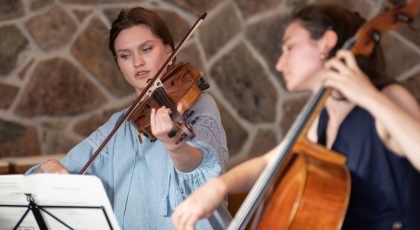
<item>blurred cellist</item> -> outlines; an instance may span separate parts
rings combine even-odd
[[[337,5],[327,4],[316,4],[305,6],[294,11],[282,39],[282,53],[275,67],[283,76],[287,89],[294,92],[305,91],[315,92],[323,85],[335,89],[327,100],[325,106],[309,131],[308,138],[312,141],[343,154],[348,158],[346,164],[351,174],[351,194],[348,208],[342,229],[420,229],[420,199],[418,195],[420,191],[420,109],[414,97],[403,87],[384,74],[384,59],[380,46],[376,47],[370,59],[362,66],[358,66],[352,53],[339,49],[348,38],[352,37],[365,21],[360,15]],[[247,161],[229,171],[225,174],[210,181],[195,192],[176,208],[173,218],[177,229],[193,229],[197,220],[209,216],[222,201],[227,194],[244,192],[250,189],[262,171],[281,147],[281,144],[264,155]]]

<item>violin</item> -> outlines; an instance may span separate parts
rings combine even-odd
[[[180,129],[180,138],[175,142],[178,143],[188,138],[192,139],[195,136],[191,126],[197,121],[197,119],[189,120],[194,111],[190,110],[196,103],[202,94],[209,86],[205,81],[201,73],[200,73],[189,63],[180,63],[170,68],[169,68],[161,80],[163,86],[154,90],[149,89],[150,93],[150,96],[146,97],[135,109],[127,119],[134,124],[138,131],[148,138],[153,142],[157,138],[151,133],[150,117],[151,109],[154,108],[156,109],[165,106],[171,110],[171,119],[175,122],[176,128],[170,131],[168,135],[170,137],[174,137]]]
[[[343,223],[349,200],[350,189],[350,174],[345,164],[346,160],[344,156],[315,143],[310,142],[307,138],[307,133],[313,122],[320,113],[328,97],[331,93],[331,89],[321,87],[306,104],[287,133],[277,153],[261,174],[229,225],[228,230],[244,229],[248,226],[252,229],[340,229]],[[365,57],[369,56],[380,39],[382,33],[408,23],[412,21],[417,11],[417,0],[411,0],[405,5],[398,4],[394,9],[388,10],[363,25],[354,36],[345,42],[343,49],[350,49],[354,55]],[[247,225],[251,221],[251,225]]]
[[[185,43],[206,17],[207,13],[203,13],[196,21],[172,53],[159,69],[153,78],[149,79],[148,83],[142,92],[137,97],[127,110],[118,121],[117,123],[85,165],[83,167],[78,174],[84,174],[106,145],[118,129],[129,116],[134,123],[136,123],[141,132],[146,134],[151,138],[153,138],[149,127],[150,125],[150,120],[147,125],[139,125],[139,122],[144,120],[147,123],[147,120],[143,119],[143,115],[149,113],[143,108],[149,108],[151,110],[153,103],[149,101],[142,107],[137,108],[142,98],[147,99],[146,93],[151,98],[157,98],[159,103],[165,101],[163,105],[167,105],[172,111],[171,117],[175,122],[178,129],[169,132],[171,136],[175,136],[179,129],[182,130],[181,138],[177,142],[181,141],[187,137],[194,137],[191,126],[191,123],[186,122],[184,118],[176,109],[176,105],[171,97],[167,94],[163,85],[162,80],[171,79],[175,76],[179,77],[167,82],[170,85],[178,85],[172,89],[179,89],[179,92],[184,92],[182,85],[178,82],[188,82],[187,77],[184,76],[195,76],[196,79],[198,74],[192,74],[192,68],[179,68],[179,65],[174,68],[170,68],[165,72],[162,71],[167,68],[179,52],[183,47]],[[185,100],[191,103],[182,103],[180,107],[185,106],[185,111],[192,107],[192,101],[197,101],[199,97],[195,98],[195,100],[187,100],[188,96]],[[201,76],[196,84],[199,87],[205,88],[205,82]],[[133,112],[136,111],[135,115],[130,116]],[[189,84],[193,88],[194,84]],[[197,95],[197,91],[192,90]],[[189,73],[183,75],[182,73]],[[174,97],[176,100],[178,97]]]

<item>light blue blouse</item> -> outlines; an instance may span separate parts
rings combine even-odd
[[[198,167],[192,171],[187,173],[180,172],[175,168],[169,155],[162,143],[158,140],[152,144],[147,138],[142,144],[138,138],[136,128],[129,122],[124,122],[86,173],[98,176],[102,181],[114,210],[117,219],[122,229],[174,229],[170,216],[177,205],[195,190],[210,179],[223,173],[227,167],[228,155],[225,132],[221,124],[220,115],[215,102],[208,94],[204,94],[193,108],[193,118],[198,117],[197,122],[192,126],[197,137],[186,142],[192,146],[199,148],[203,155],[202,161]],[[96,130],[87,138],[72,149],[65,158],[60,161],[71,173],[78,173],[84,165],[114,127],[124,111],[116,113],[103,125]],[[231,219],[224,204],[211,218],[201,221],[196,225],[197,229],[218,229],[225,228],[226,223]],[[32,173],[36,166],[27,172]]]

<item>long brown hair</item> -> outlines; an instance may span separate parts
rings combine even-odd
[[[312,39],[316,40],[321,38],[327,30],[331,30],[335,31],[338,37],[336,46],[329,52],[329,57],[333,57],[339,49],[343,46],[347,39],[351,38],[366,21],[366,20],[357,13],[351,11],[339,5],[333,4],[310,4],[312,5],[307,5],[294,11],[291,18],[291,21],[296,21],[308,31]],[[385,73],[385,61],[383,51],[381,46],[378,43],[372,54],[369,58],[361,57],[356,57],[360,67],[369,77],[371,81],[376,87],[380,88],[388,84],[395,82],[392,78],[388,77]]]

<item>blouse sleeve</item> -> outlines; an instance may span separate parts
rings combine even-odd
[[[228,155],[225,132],[222,126],[219,112],[216,104],[212,97],[206,94],[204,94],[200,100],[192,109],[194,111],[192,119],[197,119],[193,126],[193,129],[196,136],[191,140],[187,141],[187,143],[194,147],[199,148],[203,155],[202,162],[193,171],[186,173],[174,169],[174,175],[177,186],[177,190],[181,192],[182,196],[174,203],[179,203],[191,193],[212,178],[220,175],[226,170],[228,161]]]
[[[78,144],[72,148],[64,158],[59,161],[71,174],[75,174],[79,173],[83,166],[85,165],[96,150],[101,144],[103,142],[114,126],[119,117],[121,112],[114,114],[108,121],[97,129],[86,138]],[[31,174],[42,164],[38,164],[28,170],[25,174]],[[109,153],[108,144],[101,153],[101,155],[108,155]]]
[[[219,111],[215,102],[211,96],[205,93],[200,100],[192,109],[193,113],[192,120],[196,120],[193,126],[193,129],[196,136],[191,140],[187,141],[187,143],[194,147],[199,148],[203,155],[202,161],[196,169],[188,173],[184,173],[177,171],[179,175],[185,179],[192,179],[189,177],[196,177],[195,173],[201,175],[204,173],[212,177],[220,175],[227,167],[228,155],[225,132],[221,123]],[[206,178],[206,180],[210,178]]]
[[[186,173],[179,171],[170,163],[171,168],[167,187],[167,191],[162,204],[162,214],[165,216],[170,216],[174,209],[189,195],[212,178],[220,175],[226,170],[228,161],[228,155],[225,132],[222,126],[219,112],[216,103],[209,95],[205,94],[196,105],[192,108],[194,112],[192,120],[198,117],[196,122],[193,126],[195,137],[187,143],[194,147],[199,148],[203,155],[202,162],[193,171]],[[199,229],[225,229],[227,223],[231,220],[231,216],[227,210],[226,203],[224,203],[213,216],[207,219],[199,221],[196,227]],[[220,225],[225,227],[215,227]]]
[[[94,153],[104,141],[108,135],[114,127],[120,117],[122,112],[117,112],[112,115],[108,121],[98,128],[93,132],[85,139],[70,150],[66,157],[60,161],[71,173],[78,173],[87,162]],[[100,159],[106,157],[110,156],[110,147],[115,139],[111,138],[110,142],[106,145],[94,163],[101,163]],[[87,170],[87,174],[94,174],[96,173],[91,171],[95,168],[91,168]]]

